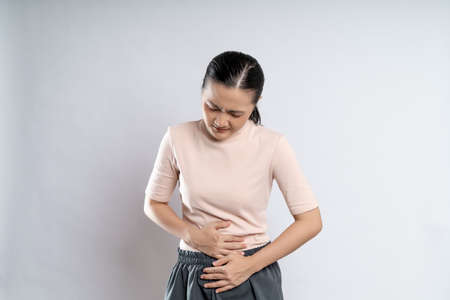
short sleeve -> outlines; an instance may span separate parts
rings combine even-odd
[[[179,170],[177,166],[176,158],[174,154],[170,131],[171,129],[169,125],[161,141],[154,165],[145,190],[146,199],[152,199],[161,202],[169,202],[178,180],[179,174]]]
[[[272,160],[272,178],[276,180],[291,214],[294,215],[302,213],[317,207],[318,203],[316,198],[296,158],[295,152],[284,135],[281,135],[275,148]]]

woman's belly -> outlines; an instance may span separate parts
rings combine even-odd
[[[248,246],[240,250],[246,250],[258,247],[270,241],[270,237],[265,233],[260,233],[262,234],[253,234],[245,236],[246,235],[242,236],[246,240],[242,241]],[[180,249],[185,250],[200,252],[198,249],[194,248],[189,245],[182,239],[180,239],[179,244]]]

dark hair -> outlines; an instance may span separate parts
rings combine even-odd
[[[264,80],[263,70],[256,59],[249,55],[238,51],[226,51],[214,57],[208,65],[203,80],[201,88],[204,88],[208,80],[223,84],[228,87],[234,87],[252,91],[253,95],[252,103],[256,104],[254,109],[249,117],[256,125],[261,125],[261,117],[256,105],[263,90]]]

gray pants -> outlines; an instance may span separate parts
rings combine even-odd
[[[178,255],[178,259],[172,269],[166,288],[164,300],[222,300],[226,299],[241,300],[283,300],[281,280],[281,271],[278,262],[278,260],[250,276],[246,281],[231,289],[216,294],[215,290],[219,288],[208,288],[202,287],[206,282],[217,281],[217,279],[209,280],[200,278],[203,268],[213,266],[211,263],[217,259],[203,253],[181,249],[177,246]],[[268,241],[266,244],[252,249],[244,250],[246,256],[251,255],[272,242]]]

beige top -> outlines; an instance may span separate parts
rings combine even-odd
[[[244,126],[225,140],[218,141],[209,136],[202,119],[176,124],[168,127],[161,141],[152,172],[145,190],[146,200],[151,199],[162,202],[168,202],[179,180],[179,198],[182,204],[182,216],[184,220],[201,228],[208,222],[222,220],[230,220],[231,224],[225,228],[218,229],[220,233],[245,236],[246,249],[254,248],[266,243],[270,238],[267,233],[266,211],[272,188],[273,178],[277,181],[291,215],[302,213],[317,207],[318,203],[303,173],[292,148],[284,135],[266,127],[256,125],[253,121],[247,120]],[[200,251],[191,247],[180,238],[179,247],[186,250]]]

